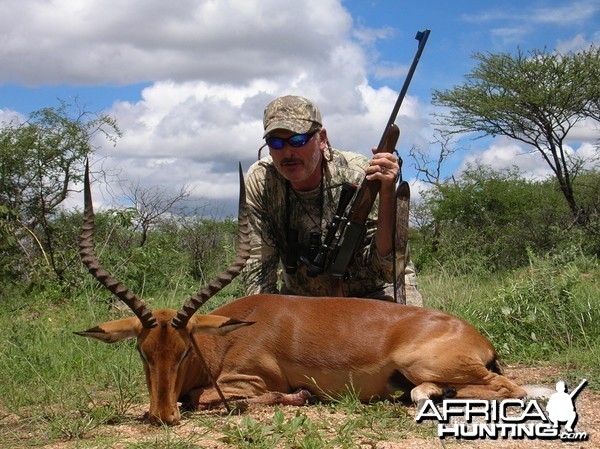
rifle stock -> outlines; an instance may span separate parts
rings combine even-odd
[[[348,215],[348,223],[336,246],[330,266],[330,274],[334,277],[339,278],[344,276],[351,259],[363,237],[365,230],[365,224],[378,194],[380,187],[380,181],[376,180],[369,180],[365,179],[360,186]],[[376,153],[383,152],[392,153],[395,149],[400,133],[399,128],[393,123],[387,127]]]
[[[348,214],[347,225],[340,236],[329,265],[329,272],[332,277],[341,279],[346,276],[347,268],[363,237],[366,230],[366,222],[380,188],[380,182],[371,180],[365,178],[358,191]],[[417,32],[415,39],[419,40],[419,45],[406,79],[396,102],[378,146],[376,153],[385,152],[394,152],[399,136],[399,129],[394,123],[415,71],[431,30],[427,30]]]
[[[376,180],[369,180],[365,179],[361,185],[350,211],[349,223],[364,223],[370,212],[380,189],[380,181]],[[394,153],[400,132],[398,126],[393,123],[388,126],[384,134],[381,143],[377,150],[377,153],[385,152],[390,153]]]

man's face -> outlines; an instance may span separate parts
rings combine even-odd
[[[292,187],[296,190],[303,191],[312,190],[318,186],[321,178],[321,166],[324,152],[326,145],[326,131],[321,128],[305,145],[298,147],[291,146],[287,141],[288,138],[296,134],[286,130],[275,130],[269,134],[269,137],[276,137],[286,140],[285,145],[280,149],[274,149],[269,147],[270,154],[279,173],[291,183]]]

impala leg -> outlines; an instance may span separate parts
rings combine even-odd
[[[489,400],[515,398],[523,398],[527,396],[526,390],[518,386],[505,377],[498,374],[489,372],[480,383],[460,384],[455,384],[441,386],[438,384],[430,382],[425,382],[415,387],[411,392],[411,398],[413,402],[417,404],[418,409],[421,409],[427,399],[437,399],[445,397],[454,397],[460,399],[476,399]]]
[[[414,387],[411,391],[411,398],[413,402],[417,405],[417,409],[420,410],[424,405],[426,400],[431,399],[436,399],[442,397],[444,394],[444,390],[438,385],[434,383],[430,382],[424,382]]]
[[[247,399],[247,403],[255,403],[269,405],[282,405],[301,406],[307,404],[313,396],[309,390],[304,389],[300,389],[295,392],[291,393],[269,392],[259,396]]]
[[[285,391],[289,389],[289,386],[280,385],[276,386],[268,386],[262,376],[242,374],[238,373],[234,374],[222,375],[217,381],[221,388],[226,399],[235,400],[243,400],[249,403],[280,404],[295,405],[303,405],[311,394],[307,391],[305,393],[300,390],[295,393],[281,393],[273,390]],[[219,395],[214,388],[209,387],[207,388],[201,388],[190,391],[186,396],[187,402],[192,408],[203,409],[221,402]]]
[[[300,406],[305,405],[313,398],[313,394],[308,390],[304,389],[300,389],[293,393],[269,392],[264,393],[254,396],[247,396],[233,395],[225,391],[225,396],[232,401],[239,400],[248,404],[283,405]],[[221,401],[217,393],[214,389],[199,389],[191,391],[185,398],[184,407],[200,410],[207,409],[214,405],[218,405]]]
[[[456,398],[492,400],[515,398],[521,399],[527,396],[527,391],[514,383],[504,376],[494,373],[489,373],[484,380],[485,383],[479,384],[453,385],[456,391]]]

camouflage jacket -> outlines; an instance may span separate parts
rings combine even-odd
[[[333,282],[330,275],[326,273],[314,277],[308,276],[307,267],[300,259],[313,260],[316,251],[311,251],[311,232],[313,240],[318,236],[323,240],[327,232],[327,224],[331,222],[338,204],[342,183],[347,182],[359,184],[364,180],[364,168],[370,163],[367,158],[356,153],[334,150],[332,160],[325,163],[323,178],[319,187],[312,191],[304,192],[294,191],[286,180],[277,172],[270,155],[256,162],[249,169],[246,182],[247,198],[250,213],[251,235],[251,254],[242,275],[247,295],[259,293],[281,293],[311,296],[329,296],[334,294]],[[393,267],[392,256],[381,258],[376,251],[374,235],[376,230],[377,200],[367,222],[367,230],[362,244],[351,261],[348,270],[348,278],[343,282],[346,296],[375,296],[393,281]]]

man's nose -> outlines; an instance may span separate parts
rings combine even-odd
[[[295,155],[294,147],[293,147],[287,142],[285,142],[283,148],[279,150],[285,158],[289,158]]]

